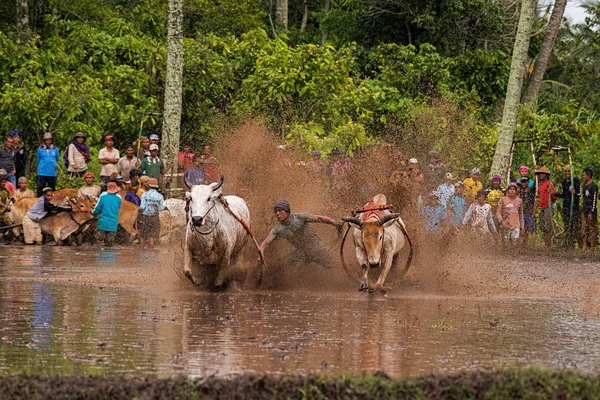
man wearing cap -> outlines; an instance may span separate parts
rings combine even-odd
[[[150,190],[149,183],[149,182],[151,178],[147,176],[141,176],[139,180],[139,188],[136,194],[141,200],[141,198],[146,191]]]
[[[23,198],[34,197],[36,197],[33,191],[29,190],[27,187],[27,178],[23,176],[18,179],[18,189],[16,189],[14,194],[15,202]]]
[[[122,199],[118,194],[119,188],[115,182],[108,182],[107,187],[107,191],[100,196],[97,204],[91,214],[99,216],[96,234],[96,239],[99,241],[103,241],[105,246],[108,247],[112,246],[118,227],[118,217]]]
[[[147,176],[151,178],[155,178],[157,181],[160,188],[162,174],[165,172],[165,166],[163,160],[158,157],[159,146],[155,144],[150,144],[150,156],[141,161],[140,167],[141,171]]]
[[[312,160],[305,164],[308,171],[312,174],[313,178],[319,179],[323,179],[326,173],[327,167],[323,160],[321,158],[321,151],[314,149],[311,154]]]
[[[333,262],[331,258],[320,239],[314,230],[310,227],[309,223],[324,223],[337,227],[340,234],[342,225],[335,222],[332,218],[325,216],[296,213],[292,214],[288,200],[278,200],[274,206],[274,212],[277,219],[278,223],[270,232],[267,237],[260,246],[260,250],[263,254],[267,246],[270,243],[277,237],[281,237],[286,239],[294,245],[295,249],[287,259],[291,264],[300,263],[307,263],[314,262],[328,269],[332,268]]]
[[[13,147],[15,150],[15,167],[16,173],[15,175],[17,180],[21,177],[26,176],[26,167],[29,153],[22,144],[21,141],[22,132],[17,129],[12,130],[9,136],[13,138]]]
[[[114,145],[114,137],[111,135],[107,135],[105,138],[105,142],[106,146],[99,151],[98,155],[99,161],[102,165],[100,173],[100,181],[103,183],[108,183],[110,175],[114,172],[117,172],[117,164],[119,161],[119,151],[113,147]]]
[[[444,183],[440,184],[436,190],[439,202],[441,206],[445,209],[447,208],[450,197],[454,194],[455,188],[452,182],[453,180],[453,174],[449,172],[445,174]]]
[[[514,183],[510,183],[508,187],[506,196],[499,199],[496,212],[496,218],[500,226],[501,235],[505,244],[515,246],[519,245],[520,233],[525,229],[523,207],[523,201],[517,195],[517,185]]]
[[[416,158],[413,158],[409,159],[409,166],[410,174],[414,182],[418,184],[422,184],[423,183],[425,178],[423,173],[419,170],[418,164],[418,160]]]
[[[143,249],[146,245],[146,241],[149,248],[153,249],[155,245],[155,239],[160,238],[160,224],[159,213],[165,209],[164,198],[158,191],[159,187],[159,183],[155,178],[151,178],[148,183],[149,190],[144,193],[141,199],[138,216],[138,221],[140,240],[140,247]]]
[[[130,180],[130,173],[132,169],[136,168],[140,165],[140,161],[138,159],[135,155],[135,150],[133,145],[126,145],[125,156],[119,159],[117,166],[117,170],[119,174],[126,181]]]
[[[42,233],[39,225],[39,221],[51,212],[57,213],[64,212],[78,212],[77,208],[73,209],[69,206],[58,206],[52,203],[51,200],[53,196],[53,188],[47,187],[42,189],[42,195],[34,205],[29,210],[24,217],[22,222],[25,242],[27,244],[42,244]]]
[[[87,171],[84,176],[85,185],[79,189],[78,196],[81,197],[90,196],[88,197],[96,199],[100,197],[101,190],[100,186],[94,184],[95,176],[93,172]]]
[[[467,178],[463,181],[465,187],[464,191],[464,195],[465,199],[469,205],[475,202],[477,193],[483,189],[483,185],[481,181],[481,172],[479,168],[473,168],[471,171],[471,176]]]
[[[156,134],[152,134],[149,136],[150,144],[154,144],[158,146],[159,140],[159,136]]]
[[[13,138],[10,136],[6,136],[4,143],[4,147],[0,148],[0,168],[7,170],[7,180],[11,182],[16,187],[16,179],[15,174],[16,172],[14,158],[15,160],[15,150],[13,146]]]
[[[53,143],[53,138],[51,133],[47,132],[43,135],[43,142],[37,150],[37,196],[40,197],[43,195],[43,188],[51,188],[54,192],[56,185],[56,178],[57,164],[60,158],[60,153],[57,147]]]
[[[547,167],[543,166],[536,170],[535,173],[538,179],[539,186],[538,190],[539,196],[539,205],[540,211],[538,219],[538,225],[543,233],[544,242],[546,247],[550,247],[552,243],[553,233],[553,228],[552,209],[556,200],[555,189],[554,185],[550,181],[550,171]]]
[[[85,143],[86,137],[82,132],[79,132],[74,135],[74,138],[65,151],[63,158],[67,167],[67,170],[71,176],[81,177],[87,169],[87,164],[91,158],[91,154],[89,148]]]
[[[579,203],[581,195],[581,182],[577,177],[571,178],[571,165],[565,165],[563,170],[565,178],[562,183],[562,193],[556,193],[557,198],[563,198],[562,214],[562,218],[564,225],[565,232],[567,233],[567,248],[574,248],[575,241],[580,242],[580,210]],[[571,211],[571,204],[573,205],[573,209]]]

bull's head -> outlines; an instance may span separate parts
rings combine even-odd
[[[90,200],[85,198],[76,198],[74,199],[69,199],[69,202],[73,210],[77,210],[77,212],[72,214],[73,218],[80,224],[93,218],[91,213],[95,207]]]
[[[186,200],[189,202],[190,218],[194,226],[201,226],[205,220],[208,214],[215,205],[215,201],[221,193],[221,187],[225,177],[222,174],[220,181],[212,183],[208,185],[193,185],[190,192],[186,192]]]
[[[384,215],[380,220],[375,219],[371,219],[364,221],[359,218],[355,218],[343,217],[342,220],[348,223],[361,231],[363,246],[370,267],[375,268],[381,266],[381,259],[383,254],[384,236],[384,229],[394,223],[400,216],[399,214]]]

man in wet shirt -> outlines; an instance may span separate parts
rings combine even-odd
[[[288,200],[280,200],[275,203],[274,208],[275,215],[279,223],[270,232],[267,237],[262,243],[259,250],[264,253],[265,247],[277,237],[283,237],[289,241],[294,245],[295,249],[288,258],[289,262],[293,264],[298,263],[307,263],[314,262],[328,269],[332,268],[333,262],[322,242],[314,230],[310,227],[309,223],[323,223],[335,226],[340,233],[342,225],[335,222],[332,218],[325,216],[297,213],[292,214]]]

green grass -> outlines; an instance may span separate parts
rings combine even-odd
[[[515,368],[492,371],[483,371],[446,376],[429,376],[407,379],[391,379],[384,372],[373,375],[345,376],[334,378],[314,375],[304,376],[241,375],[230,378],[209,377],[192,381],[181,377],[168,379],[89,376],[85,377],[7,375],[0,378],[0,392],[7,398],[26,398],[30,399],[47,398],[128,399],[132,398],[175,399],[221,398],[286,399],[505,399],[524,398],[541,399],[550,398],[563,399],[600,398],[600,375],[584,375],[575,371],[565,370],[557,371],[534,368]]]

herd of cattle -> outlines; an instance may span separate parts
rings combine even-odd
[[[93,225],[89,222],[95,217],[91,213],[97,203],[96,199],[88,197],[78,197],[78,189],[64,189],[54,192],[53,203],[64,206],[69,205],[79,212],[51,214],[40,220],[40,228],[44,234],[51,235],[56,243],[60,244],[74,236],[78,242],[84,233]],[[167,199],[165,203],[166,209],[160,214],[161,226],[161,241],[168,241],[169,236],[174,230],[185,226],[185,201],[177,199]],[[133,203],[122,200],[119,212],[119,226],[133,239],[137,233],[135,227],[138,214],[138,207]],[[15,225],[21,225],[25,215],[39,198],[24,198],[17,201],[10,210],[11,218]],[[14,235],[19,236],[22,230],[18,226],[13,229]],[[121,190],[120,197],[125,198],[126,192]]]

